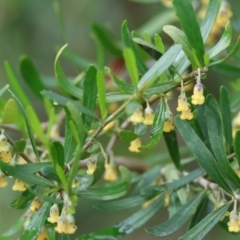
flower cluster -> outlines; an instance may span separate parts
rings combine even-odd
[[[153,110],[149,105],[147,102],[147,106],[144,111],[144,115],[143,112],[142,107],[140,107],[136,110],[135,111],[131,116],[130,118],[131,122],[136,123],[143,123],[145,125],[152,125],[154,120],[154,114]]]
[[[104,180],[108,181],[112,181],[112,182],[117,180],[118,178],[117,170],[116,169],[113,165],[113,164],[108,163],[108,159],[106,157],[105,163],[105,167]]]
[[[229,217],[228,228],[229,232],[239,232],[240,230],[240,213],[237,214],[236,204],[236,200],[234,204],[234,208],[230,213]]]

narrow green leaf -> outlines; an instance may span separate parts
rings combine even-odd
[[[136,134],[129,130],[121,130],[119,133],[119,138],[120,136],[121,140],[127,143],[129,143],[134,140],[140,137],[139,136],[139,135]]]
[[[26,111],[29,120],[32,128],[34,132],[41,142],[45,145],[47,145],[48,140],[47,140],[46,136],[43,131],[42,128],[41,124],[36,113],[32,107],[31,106],[27,106]]]
[[[142,150],[148,150],[152,148],[158,144],[162,135],[163,131],[164,120],[165,114],[165,104],[162,98],[161,98],[157,107],[156,110],[152,127],[151,131],[150,138],[147,145],[143,146],[138,149]]]
[[[23,209],[29,206],[30,206],[30,205],[32,201],[35,197],[35,196],[31,191],[27,190],[23,192],[19,197],[9,204],[10,207],[16,209]]]
[[[131,98],[132,96],[132,94],[129,94],[117,92],[111,92],[113,93],[108,93],[106,96],[106,101],[109,102],[115,102],[127,100]]]
[[[222,51],[226,49],[230,44],[232,39],[232,28],[230,23],[229,23],[225,26],[225,30],[221,38],[217,44],[211,49],[208,52],[210,59],[211,59],[217,55]]]
[[[238,160],[238,164],[240,167],[240,130],[236,132],[234,144],[234,148],[237,160]]]
[[[204,63],[203,58],[204,54],[204,50],[203,39],[201,34],[199,25],[197,21],[196,14],[193,8],[192,3],[190,0],[173,0],[173,4],[182,27],[184,31],[189,43],[193,49],[193,52],[196,52],[196,57],[201,67]]]
[[[14,142],[13,149],[13,153],[16,154],[23,153],[25,149],[26,145],[26,141],[25,139],[21,139],[19,140]]]
[[[51,91],[45,91],[45,89],[42,93],[45,97],[53,101],[54,103],[59,104],[63,106],[67,106],[68,101],[69,102],[73,103],[78,110],[86,115],[87,115],[95,119],[98,119],[98,117],[91,111],[84,106],[82,105],[78,102],[62,96],[58,94]]]
[[[2,123],[3,124],[7,124],[16,123],[18,119],[19,112],[18,111],[18,107],[16,102],[15,99],[11,98],[10,98],[5,105],[3,110]]]
[[[143,60],[142,60],[140,55],[135,44],[132,39],[132,37],[128,29],[127,22],[128,21],[124,21],[122,25],[121,32],[122,37],[125,47],[130,48],[131,48],[135,56],[136,62],[138,69],[142,74],[146,72],[147,70],[147,69],[146,65],[145,65]]]
[[[225,142],[228,154],[229,153],[230,153],[232,146],[232,125],[231,113],[230,102],[228,93],[227,89],[223,86],[221,86],[220,91],[220,107],[221,115],[223,123],[223,129],[225,138]]]
[[[87,71],[85,76],[84,83],[83,103],[83,106],[93,112],[95,109],[97,97],[97,91],[98,93],[97,84],[97,70],[94,66],[90,66]],[[89,116],[83,113],[82,116],[83,123],[86,131],[88,131],[89,130],[91,125],[92,117]]]
[[[177,138],[176,131],[172,131],[168,132],[163,132],[163,134],[168,150],[169,154],[171,157],[177,169],[178,168],[180,171],[182,168],[180,161],[180,155],[179,151]]]
[[[23,90],[19,83],[19,82],[16,77],[10,65],[6,60],[4,63],[5,70],[7,74],[8,78],[9,81],[12,88],[22,104],[25,106],[31,105],[30,101],[29,100]]]
[[[38,98],[42,99],[41,90],[42,92],[45,88],[45,87],[42,81],[41,77],[38,72],[31,59],[27,56],[22,56],[20,59],[20,68],[21,74],[23,78],[32,91],[33,91]]]
[[[36,237],[42,229],[46,220],[49,215],[49,211],[51,206],[51,203],[45,202],[41,207],[35,214],[28,226],[19,239],[20,240],[33,239],[37,238]]]
[[[0,91],[0,97],[9,89],[9,85],[7,84],[1,88]]]
[[[202,240],[207,233],[213,228],[226,212],[232,203],[231,201],[228,203],[213,211],[206,217],[195,226],[186,233],[186,234],[179,238],[181,240]]]
[[[62,89],[63,90],[72,96],[76,97],[76,98],[80,99],[83,97],[83,93],[82,89],[78,88],[79,87],[74,86],[74,84],[68,81],[61,67],[60,62],[60,57],[62,53],[67,46],[67,44],[66,44],[59,50],[55,59],[54,67],[56,78],[58,82]]]
[[[187,121],[184,121],[180,119],[179,115],[175,117],[175,123],[179,132],[181,135],[186,144],[197,159],[198,162],[206,171],[216,183],[220,185],[223,189],[231,194],[233,194],[231,189],[230,188],[227,184],[217,163],[215,159],[211,153],[198,136]]]
[[[64,149],[61,143],[57,141],[53,141],[55,142],[52,142],[50,146],[52,158],[53,165],[54,167],[58,165],[63,169],[64,169]]]
[[[188,58],[188,59],[191,63],[194,69],[196,66],[195,59],[194,59],[192,51],[192,48],[188,41],[188,40],[184,32],[177,28],[177,27],[169,25],[167,25],[163,27],[163,31],[169,35],[173,40],[176,44],[181,44],[182,46],[182,48]]]
[[[219,0],[210,0],[208,6],[206,14],[203,21],[201,25],[201,29],[202,37],[204,42],[206,41],[209,35],[214,24],[219,11],[221,1]]]
[[[37,149],[36,143],[34,138],[34,134],[32,128],[27,114],[22,104],[18,98],[16,97],[14,93],[9,90],[9,91],[14,99],[15,99],[20,107],[21,111],[23,114],[28,132],[31,144],[33,148],[35,155],[36,153],[37,159],[39,159],[39,155]],[[30,107],[30,104],[29,105]]]
[[[223,173],[235,186],[239,188],[240,186],[240,180],[238,176],[235,172],[231,167],[227,158],[227,157],[224,146],[223,138],[222,121],[219,107],[217,102],[213,96],[212,95],[208,95],[206,101],[206,105],[205,109],[207,118],[206,119],[209,139],[213,153],[218,164]]]
[[[120,48],[115,44],[114,45],[114,41],[110,38],[110,35],[108,31],[102,26],[99,24],[95,23],[91,25],[92,29],[92,30],[96,37],[100,42],[104,48],[110,52],[112,54],[117,57],[122,57],[122,52]]]
[[[1,169],[2,170],[8,174],[9,176],[13,176],[14,178],[19,179],[27,183],[31,184],[35,184],[37,185],[51,187],[55,185],[50,181],[46,179],[30,173],[20,166],[19,165],[15,166],[11,166],[0,161],[0,165]]]
[[[139,81],[138,77],[138,73],[137,69],[136,60],[132,49],[130,48],[125,48],[123,51],[124,60],[126,65],[127,70],[129,74],[131,80],[133,84],[133,87],[134,85],[136,89]]]
[[[240,72],[240,68],[232,65],[221,63],[220,64],[212,66],[211,68],[216,72],[219,76],[224,77],[229,80],[235,80],[239,78]]]
[[[98,97],[99,105],[101,113],[102,120],[104,120],[106,118],[107,114],[106,101],[106,97],[105,82],[105,78],[103,72],[104,71],[98,70],[97,73],[97,81]]]
[[[176,58],[180,52],[181,50],[181,46],[179,45],[174,45],[165,53],[164,54],[147,72],[143,75],[138,84],[138,89],[141,91],[145,89],[147,86],[148,88],[150,84],[154,82],[152,81],[161,75],[161,74],[169,68]]]
[[[154,37],[154,41],[157,49],[162,53],[166,52],[165,51],[165,48],[161,37],[157,34],[155,34]]]
[[[201,192],[196,195],[193,198],[180,208],[178,212],[174,214],[171,218],[162,224],[151,228],[147,228],[146,231],[151,234],[158,237],[161,237],[169,235],[175,232],[179,229],[186,223],[196,210],[198,206],[201,202],[203,198],[206,194],[205,192]]]
[[[14,166],[14,168],[18,170],[19,171],[28,172],[30,174],[35,173],[42,170],[44,168],[50,168],[48,167],[52,168],[52,166],[51,162],[39,162],[41,163],[37,162],[39,163],[31,163],[19,165]]]
[[[148,88],[145,90],[145,94],[147,95],[151,95],[156,94],[165,93],[173,89],[180,84],[179,82],[175,81],[169,81],[165,82],[162,82],[153,84]]]

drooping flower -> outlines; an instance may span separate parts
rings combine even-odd
[[[128,147],[129,151],[134,152],[139,152],[141,151],[137,148],[141,147],[141,140],[138,138],[134,140],[130,143],[129,149]]]
[[[59,208],[57,204],[53,204],[50,209],[50,213],[48,218],[47,219],[49,222],[54,223],[58,222],[59,214]]]
[[[1,157],[3,162],[8,163],[12,160],[12,157],[11,152],[9,146],[6,146],[5,151],[4,149],[1,153]]]
[[[148,105],[145,109],[144,112],[144,119],[143,124],[146,125],[152,125],[154,120],[154,112],[152,108]]]
[[[25,191],[26,190],[25,183],[22,181],[18,179],[17,180],[16,178],[15,183],[12,188],[13,191]]]
[[[167,100],[165,100],[166,105],[165,118],[163,130],[165,132],[169,132],[173,130],[174,130],[173,117],[173,115],[171,111],[167,102]]]
[[[194,87],[193,94],[191,97],[192,99],[192,104],[197,105],[202,105],[204,103],[205,99],[204,94],[203,96],[204,91],[203,84],[202,86],[201,79],[201,73],[199,67],[198,69],[198,73],[196,83]]]
[[[118,179],[118,175],[116,169],[114,167],[107,163],[105,163],[105,168],[104,179],[107,181],[116,181]]]
[[[68,214],[66,218],[66,226],[65,233],[68,234],[74,234],[77,229],[77,225],[76,227],[75,222],[73,215],[69,214]]]
[[[186,95],[184,89],[183,82],[181,82],[181,92],[178,98],[178,106],[176,110],[179,112],[184,111],[186,111],[188,109],[188,105]]]
[[[134,113],[132,114],[130,120],[131,118],[131,122],[136,123],[142,123],[144,120],[143,114],[142,107],[138,107],[140,108],[136,109]]]
[[[8,183],[7,182],[5,178],[5,177],[4,173],[0,170],[0,187],[2,188],[6,187]]]
[[[93,175],[94,171],[95,171],[97,166],[96,161],[91,161],[90,159],[87,163],[88,170],[87,171],[88,176],[89,175]]]
[[[4,133],[4,130],[2,130],[0,136],[0,152],[4,151],[5,149],[6,151],[7,143],[7,138]]]
[[[48,240],[48,236],[46,230],[44,229],[43,228],[37,237],[36,240]]]
[[[182,112],[180,116],[181,121],[182,120],[187,120],[185,119],[190,120],[193,118],[193,113],[191,111],[190,105],[186,111],[182,111]]]
[[[240,227],[239,220],[238,216],[235,210],[231,211],[230,213],[228,225],[228,228],[229,232],[238,232],[240,231]]]
[[[67,220],[65,216],[61,215],[61,217],[60,215],[57,221],[57,226],[55,227],[55,231],[61,234],[64,233],[65,233],[67,225]]]
[[[30,206],[30,210],[33,211],[38,211],[40,208],[42,204],[42,201],[38,200],[40,199],[35,198],[32,202]]]

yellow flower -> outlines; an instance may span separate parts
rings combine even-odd
[[[4,173],[0,170],[0,187],[2,188],[6,187],[8,183],[6,182]]]
[[[74,234],[77,229],[77,226],[75,225],[75,221],[73,216],[70,214],[68,214],[66,218],[67,222],[65,232],[67,234]]]
[[[192,100],[192,102],[191,100],[192,104],[196,105],[200,105],[204,103],[205,99],[204,94],[203,96],[204,91],[203,86],[200,82],[198,83],[196,83],[195,87],[194,85],[193,95],[191,96]]]
[[[143,123],[145,125],[152,125],[154,120],[154,113],[151,107],[149,106],[148,105],[144,111],[144,117],[145,115]]]
[[[187,100],[185,94],[186,93],[182,94],[181,94],[178,99],[178,106],[176,110],[179,112],[183,111],[187,111],[188,109],[188,105]]]
[[[228,228],[229,232],[238,232],[240,231],[240,227],[239,220],[237,213],[236,214],[235,210],[234,210],[230,212],[230,218],[228,224]]]
[[[0,136],[0,152],[4,151],[6,149],[7,145],[7,138],[4,133],[4,130],[2,130]]]
[[[22,181],[18,179],[17,180],[16,178],[15,183],[12,188],[13,191],[25,191],[26,190],[25,183]]]
[[[66,217],[61,215],[58,219],[57,222],[57,226],[55,227],[55,231],[61,234],[64,233],[65,233],[67,225],[67,222]]]
[[[107,181],[116,181],[118,178],[117,172],[115,168],[109,164],[105,164],[105,170],[104,179]]]
[[[131,119],[131,122],[136,123],[142,123],[144,120],[142,108],[139,108],[136,110],[135,111],[132,115],[130,119]]]
[[[173,5],[172,4],[172,0],[161,0],[162,4],[166,7],[172,7]]]
[[[116,125],[116,121],[112,121],[106,125],[103,129],[104,132],[106,132],[110,129],[114,127]]]
[[[185,119],[190,120],[193,118],[193,115],[189,106],[188,109],[186,111],[182,111],[181,116],[180,114],[180,119],[185,120]]]
[[[8,163],[12,160],[12,157],[11,152],[9,148],[10,147],[6,147],[6,149],[1,152],[1,157],[3,162]]]
[[[48,236],[46,230],[44,229],[38,234],[40,235],[38,235],[36,240],[48,240]]]
[[[57,124],[54,124],[51,129],[50,133],[50,137],[54,139],[55,139],[59,138],[60,134],[59,132],[59,128]]]
[[[59,214],[59,208],[57,204],[53,204],[50,209],[50,213],[48,218],[47,219],[49,222],[54,223],[58,222]]]
[[[139,138],[134,140],[130,143],[129,149],[128,147],[129,151],[134,152],[139,152],[141,151],[137,148],[141,147],[141,141]]]
[[[173,115],[169,108],[168,104],[167,103],[166,101],[166,107],[165,116],[165,120],[163,130],[165,132],[171,132],[169,131],[174,130],[173,119]]]
[[[35,198],[32,202],[30,206],[30,209],[31,211],[35,211],[39,210],[42,204],[42,203],[39,199]]]
[[[96,163],[95,161],[91,161],[91,160],[87,162],[87,168],[88,166],[87,174],[89,175],[93,175],[93,174],[96,169],[97,164]]]

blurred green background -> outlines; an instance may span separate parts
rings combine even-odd
[[[32,60],[41,74],[49,76],[54,76],[53,65],[57,46],[61,46],[67,42],[74,53],[91,61],[95,61],[96,55],[96,47],[91,35],[91,23],[94,22],[100,23],[108,28],[116,37],[116,39],[120,39],[120,31],[122,22],[127,19],[130,30],[137,29],[141,27],[145,22],[155,16],[160,17],[165,8],[161,3],[149,4],[142,4],[136,3],[126,0],[65,0],[59,1],[60,9],[63,15],[66,35],[63,37],[58,19],[54,11],[54,1],[48,0],[0,0],[0,63],[7,59],[11,64],[21,82],[18,66],[19,57],[23,54],[27,54]],[[113,213],[103,213],[90,207],[93,202],[80,199],[77,215],[78,235],[113,225],[133,213],[135,209],[131,210]],[[8,204],[20,194],[10,191],[14,181],[10,180],[7,188],[0,190],[0,234],[7,230],[23,212],[14,210],[8,207]],[[205,239],[212,239],[213,236],[219,240],[232,239],[239,239],[239,237],[227,234],[217,226]],[[167,218],[167,211],[165,210],[158,214],[150,221],[145,225],[149,227],[156,225],[162,222]],[[143,227],[133,234],[124,239],[157,239],[145,233]],[[74,76],[79,73],[72,65],[65,62],[64,71],[70,76]],[[7,82],[6,75],[2,64],[0,64],[0,88]],[[186,225],[181,231],[164,239],[176,239],[187,227]],[[34,104],[37,108],[39,103],[33,97]],[[23,88],[28,91],[27,87],[22,83]],[[108,62],[112,58],[108,56]],[[159,22],[160,27],[163,23]]]

